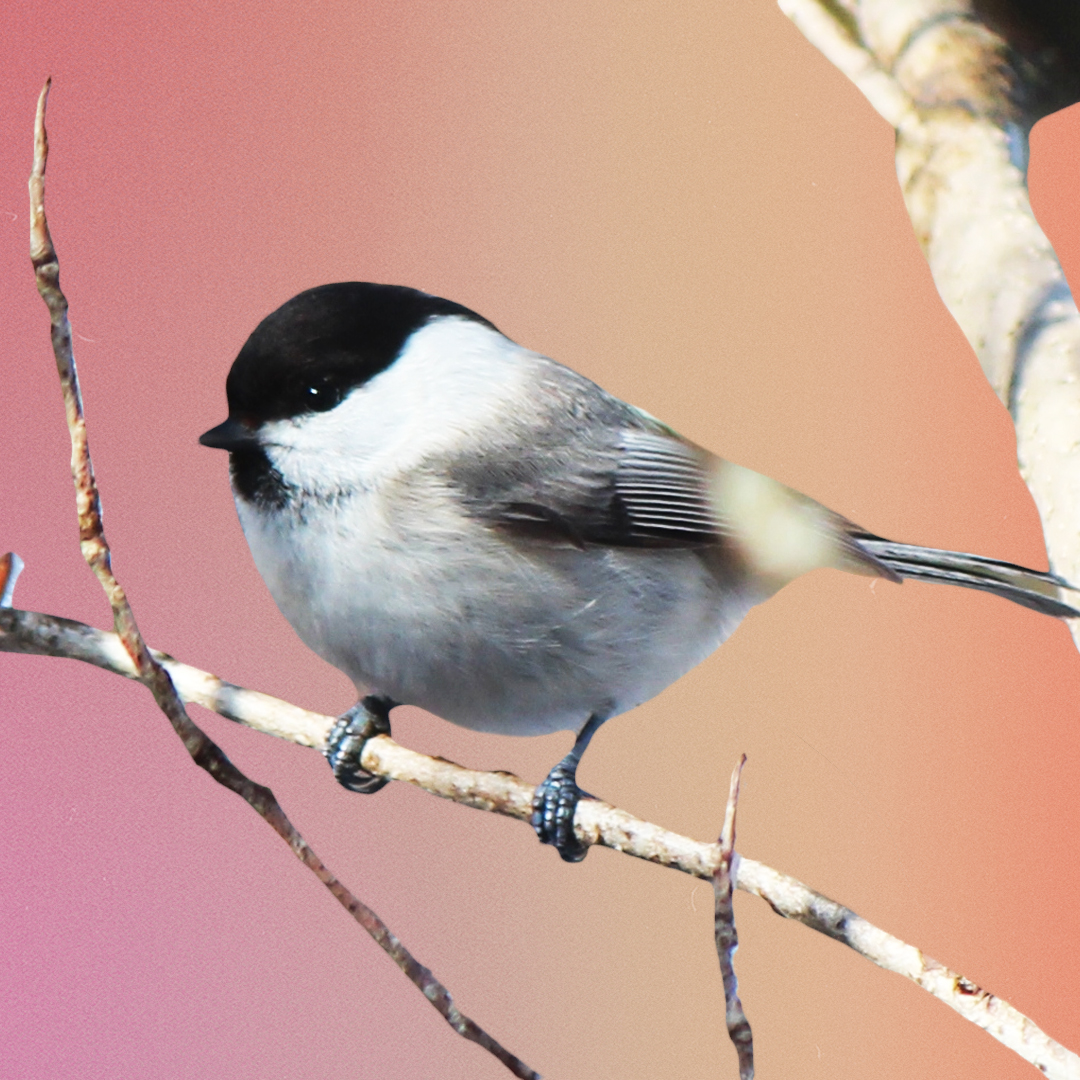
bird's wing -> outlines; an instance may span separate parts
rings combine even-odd
[[[522,441],[508,448],[490,447],[479,461],[451,466],[447,479],[469,515],[508,532],[529,538],[577,545],[600,544],[619,547],[696,547],[718,543],[726,530],[714,507],[711,490],[710,455],[642,414],[640,426],[635,415],[627,426],[598,430],[586,426],[584,435],[559,445]]]

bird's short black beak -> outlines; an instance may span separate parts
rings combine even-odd
[[[224,422],[202,434],[199,439],[200,444],[208,447],[227,450],[233,452],[248,448],[253,448],[259,445],[255,430],[240,421],[231,417]]]

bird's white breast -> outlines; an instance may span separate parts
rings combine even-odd
[[[466,528],[435,501],[417,500],[413,511],[428,527],[405,534],[376,496],[364,495],[319,522],[290,530],[243,503],[239,509],[253,556],[283,614],[310,648],[348,674],[361,689],[375,690],[473,729],[533,735],[580,727],[593,712],[615,715],[652,697],[711,653],[732,631],[756,598],[737,584],[719,582],[696,552],[516,545],[472,522]]]

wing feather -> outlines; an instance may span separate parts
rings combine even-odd
[[[644,420],[641,427],[629,425],[604,431],[601,441],[594,430],[565,446],[524,441],[512,449],[488,451],[482,463],[450,468],[448,478],[469,513],[493,526],[527,538],[575,545],[598,544],[620,547],[694,547],[719,543],[726,532],[712,504],[709,454],[660,427],[646,427]]]

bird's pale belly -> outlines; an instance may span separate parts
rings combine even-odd
[[[349,675],[361,690],[376,691],[471,729],[529,736],[580,727],[591,714],[615,715],[651,698],[711,653],[733,631],[755,600],[738,576],[724,573],[715,554],[689,550],[554,547],[536,542],[513,544],[500,537],[450,554],[441,543],[406,548],[385,541],[353,546],[348,559],[315,557],[326,542],[294,531],[287,543],[276,527],[242,509],[241,517],[257,566],[282,612],[309,648]]]

